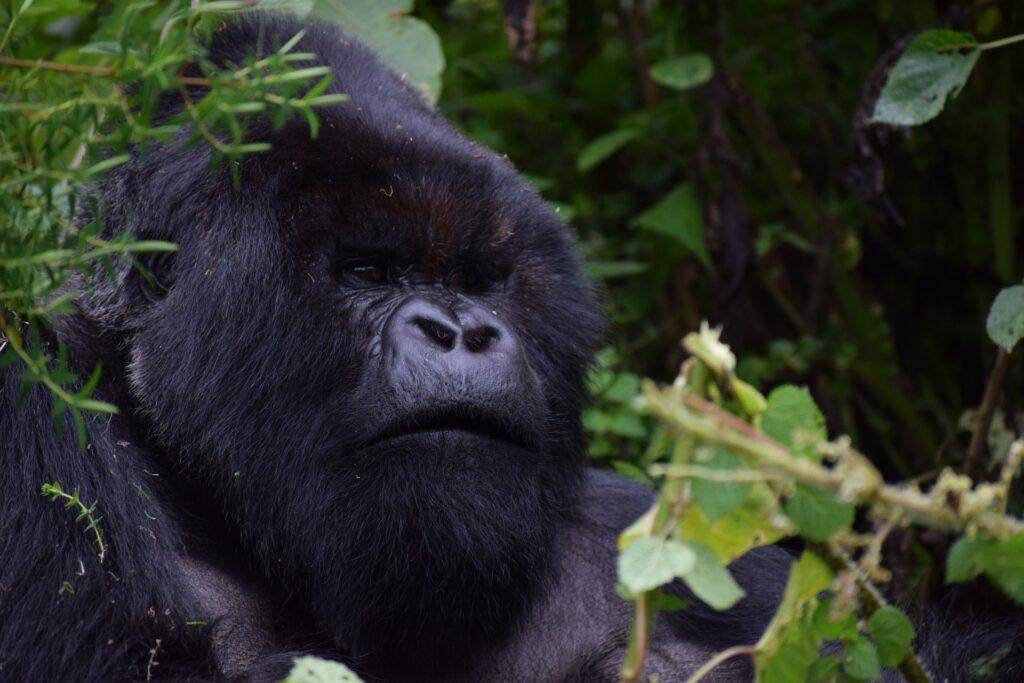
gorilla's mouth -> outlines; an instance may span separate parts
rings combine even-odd
[[[538,445],[537,434],[525,429],[510,417],[474,406],[459,405],[411,412],[387,422],[370,436],[356,444],[356,450],[362,450],[397,438],[451,432],[461,432],[500,441],[525,449],[535,449]]]

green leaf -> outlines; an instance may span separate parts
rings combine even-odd
[[[326,660],[315,656],[304,656],[293,659],[293,667],[287,678],[280,683],[361,683],[361,679],[345,666],[338,662]]]
[[[620,436],[639,438],[646,436],[647,430],[640,416],[630,407],[625,407],[611,412],[608,416],[607,430]]]
[[[727,610],[746,594],[735,581],[728,570],[718,559],[711,549],[701,543],[688,543],[696,558],[696,563],[693,569],[681,578],[697,597],[716,610]]]
[[[315,17],[336,22],[348,33],[377,51],[380,57],[432,103],[436,101],[441,89],[441,77],[445,64],[444,56],[438,36],[426,22],[411,16],[413,0],[316,0],[313,12]]]
[[[856,679],[865,680],[878,678],[881,674],[881,666],[878,653],[875,647],[867,638],[860,637],[846,643],[843,666],[845,673]]]
[[[618,558],[618,569],[620,581],[633,593],[639,593],[656,588],[690,572],[696,564],[696,554],[687,544],[671,539],[663,539],[646,536],[637,539],[628,545]]]
[[[958,540],[951,549],[947,557],[946,576],[947,582],[967,581],[983,573],[1017,602],[1024,603],[1024,534],[1001,540],[963,537]]]
[[[705,242],[705,230],[700,207],[691,184],[685,183],[680,185],[660,201],[635,218],[633,222],[646,230],[667,236],[685,248],[700,260],[708,269],[712,268],[710,257]]]
[[[1014,347],[1024,336],[1024,285],[1016,285],[1001,290],[996,297],[989,312],[986,323],[986,329],[990,339],[1008,352],[1012,351]]]
[[[617,375],[609,387],[603,392],[602,397],[607,400],[619,403],[627,403],[632,401],[638,394],[640,390],[640,380],[635,374],[629,373],[622,373]]]
[[[884,606],[874,613],[868,621],[868,628],[878,650],[878,654],[881,661],[885,666],[896,667],[906,656],[915,634],[915,630],[909,618],[898,609],[891,606]]]
[[[697,541],[710,547],[723,563],[729,563],[754,547],[773,543],[789,533],[790,529],[775,524],[780,516],[777,501],[765,484],[759,482],[752,485],[747,500],[739,507],[713,522],[709,521],[699,505],[688,506],[681,521],[684,538],[689,541]]]
[[[586,275],[593,280],[610,280],[645,273],[649,268],[647,264],[635,261],[588,261],[585,265]]]
[[[805,538],[817,541],[827,541],[836,531],[852,526],[855,510],[854,505],[837,500],[833,493],[807,486],[798,484],[793,494],[786,500],[785,507],[786,514]]]
[[[580,172],[585,173],[602,162],[631,141],[639,137],[639,131],[632,129],[619,129],[601,136],[587,144],[581,151],[577,160],[577,167]]]
[[[766,658],[764,666],[763,683],[792,683],[796,681],[805,681],[819,654],[812,642],[806,639],[796,639],[784,644],[768,658]]]
[[[649,487],[653,487],[654,483],[650,476],[640,467],[633,463],[627,461],[615,460],[612,465],[616,472],[622,476],[633,480],[643,484]]]
[[[751,483],[713,481],[705,479],[695,478],[690,482],[694,500],[700,507],[710,522],[714,522],[740,506],[746,501],[751,489]],[[697,464],[713,469],[725,471],[741,469],[745,466],[740,457],[725,447],[716,447],[707,461],[698,461]]]
[[[1020,535],[1001,540],[984,554],[984,560],[986,573],[1002,590],[1019,603],[1024,603],[1024,535]]]
[[[799,615],[799,608],[812,600],[821,592],[828,588],[832,580],[832,572],[824,561],[812,552],[804,551],[800,558],[791,567],[784,594],[774,618],[765,635],[768,636],[771,629],[793,622]],[[762,637],[762,644],[766,639]]]
[[[768,407],[761,419],[761,429],[768,436],[791,449],[793,453],[817,461],[821,459],[813,447],[813,442],[825,440],[827,436],[824,418],[807,388],[790,385],[783,385],[773,390],[768,397]]]
[[[978,537],[971,538],[964,535],[958,539],[947,554],[946,563],[946,583],[962,582],[972,580],[984,572],[983,560],[985,555],[991,547],[995,545],[995,541]]]
[[[714,65],[710,57],[703,53],[695,53],[662,61],[650,67],[650,76],[656,82],[664,86],[679,90],[684,90],[702,85],[710,81],[714,74]]]
[[[948,99],[955,97],[965,84],[980,53],[977,42],[971,34],[947,29],[923,31],[908,46],[892,69],[876,103],[871,120],[877,123],[905,126],[919,125],[932,119],[940,113]]]

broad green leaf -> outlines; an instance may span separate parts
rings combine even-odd
[[[645,273],[649,268],[647,264],[636,261],[588,261],[585,265],[585,270],[588,277],[595,280],[607,280],[620,278]]]
[[[714,74],[714,65],[710,57],[703,53],[694,53],[661,61],[650,68],[650,76],[656,82],[664,86],[679,90],[684,90],[702,85],[710,81]]]
[[[1016,601],[1024,603],[1024,535],[1020,535],[1000,540],[962,537],[954,545],[947,556],[946,577],[947,582],[967,581],[983,573]]]
[[[995,545],[996,541],[977,537],[972,538],[965,536],[958,538],[946,556],[946,583],[962,582],[972,580],[984,572],[984,557],[991,547]]]
[[[700,260],[702,264],[711,269],[711,261],[705,242],[705,232],[700,205],[697,200],[692,185],[683,183],[660,201],[635,218],[633,222],[646,230],[667,236],[681,245]]]
[[[693,569],[681,578],[699,599],[717,610],[727,610],[745,595],[743,589],[736,583],[728,569],[721,563],[711,549],[701,543],[689,543],[689,547],[696,554],[696,563]]]
[[[1024,336],[1024,285],[1016,285],[1001,290],[996,297],[990,309],[986,323],[986,329],[990,339],[1008,352],[1012,351],[1014,347]]]
[[[646,436],[647,430],[640,416],[630,407],[624,407],[608,414],[607,430],[620,436],[639,438]]]
[[[639,131],[632,129],[619,129],[601,136],[587,144],[580,152],[577,161],[577,167],[580,172],[585,173],[599,164],[631,141],[639,137]]]
[[[800,616],[801,608],[815,599],[818,594],[828,588],[832,581],[833,573],[824,561],[812,552],[804,551],[802,555],[791,567],[783,597],[769,626],[759,642],[759,649],[769,650],[785,626],[796,621]]]
[[[818,638],[812,631],[814,614],[811,610],[817,601],[816,596],[831,585],[833,574],[824,561],[812,552],[806,550],[791,567],[783,597],[776,612],[757,645],[755,664],[761,680],[783,683],[798,680],[805,680],[809,669],[818,656]]]
[[[986,573],[1002,590],[1019,603],[1024,603],[1024,535],[1020,535],[1001,540],[985,554],[985,567]]]
[[[737,508],[745,502],[751,490],[751,483],[711,481],[707,479],[695,478],[690,482],[694,500],[704,513],[708,520],[712,523]],[[744,468],[744,462],[739,456],[723,447],[716,447],[711,452],[711,457],[706,460],[698,460],[696,464],[724,472]]]
[[[441,77],[445,64],[444,57],[438,36],[427,23],[410,15],[413,8],[413,0],[316,0],[313,12],[315,17],[337,23],[349,34],[365,43],[379,54],[383,60],[402,76],[431,102],[435,102],[440,93]]]
[[[798,484],[794,492],[785,502],[785,513],[796,526],[802,535],[809,539],[817,541],[827,541],[837,530],[849,528],[853,523],[855,509],[852,504],[838,501],[833,493]]]
[[[602,394],[602,398],[619,403],[626,403],[631,401],[636,397],[640,390],[640,380],[635,374],[629,373],[622,373],[617,375],[612,383]]]
[[[685,510],[681,522],[683,539],[702,543],[711,548],[725,565],[741,556],[754,547],[773,543],[793,531],[781,517],[775,497],[763,482],[751,485],[750,494],[744,504],[713,522],[709,521],[706,515],[698,505],[691,505]]]
[[[859,637],[846,643],[843,661],[843,668],[846,674],[856,679],[862,680],[875,679],[881,675],[881,666],[878,653],[874,645],[867,638]]]
[[[940,113],[948,99],[955,97],[963,87],[981,52],[972,34],[945,29],[923,31],[907,47],[892,69],[876,103],[872,118],[873,122],[904,126],[920,125],[932,119]]]
[[[915,634],[914,628],[908,617],[895,607],[889,606],[884,606],[874,613],[868,621],[868,628],[877,648],[879,658],[884,666],[895,667],[905,658]]]
[[[361,679],[343,664],[313,656],[296,657],[293,662],[293,667],[288,676],[280,683],[361,683]]]
[[[761,429],[765,434],[792,450],[794,454],[818,461],[822,459],[813,447],[813,442],[827,439],[824,417],[807,388],[790,385],[783,385],[773,390],[767,398],[768,406],[761,418]]]
[[[622,552],[618,560],[619,579],[632,593],[639,593],[656,588],[690,572],[696,564],[696,554],[687,544],[671,539],[662,539],[645,536],[635,540]]]

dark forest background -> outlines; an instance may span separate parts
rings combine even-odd
[[[969,31],[982,40],[1024,31],[1024,7],[1012,2],[712,0],[665,2],[571,0],[564,2],[420,2],[416,11],[439,33],[446,60],[439,108],[473,137],[509,156],[578,231],[594,277],[602,282],[612,326],[587,419],[596,458],[613,459],[640,451],[642,430],[627,401],[636,375],[671,380],[684,356],[678,340],[705,318],[724,325],[724,338],[741,357],[739,375],[762,389],[787,381],[810,386],[834,433],[849,433],[889,476],[926,478],[943,466],[962,464],[970,437],[971,409],[979,404],[997,351],[985,333],[985,317],[998,290],[1022,277],[1021,195],[1024,46],[985,53],[963,91],[938,118],[918,128],[897,128],[867,122],[887,71],[916,32],[944,26]],[[992,469],[1020,426],[1024,362],[1012,356],[992,432]],[[691,86],[695,60],[706,55],[714,66],[710,80]],[[670,66],[682,62],[689,68],[674,82]]]

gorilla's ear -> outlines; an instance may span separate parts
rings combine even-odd
[[[175,252],[167,251],[141,253],[134,261],[135,272],[129,278],[134,281],[141,296],[150,303],[155,303],[163,298],[173,284],[173,271]]]

